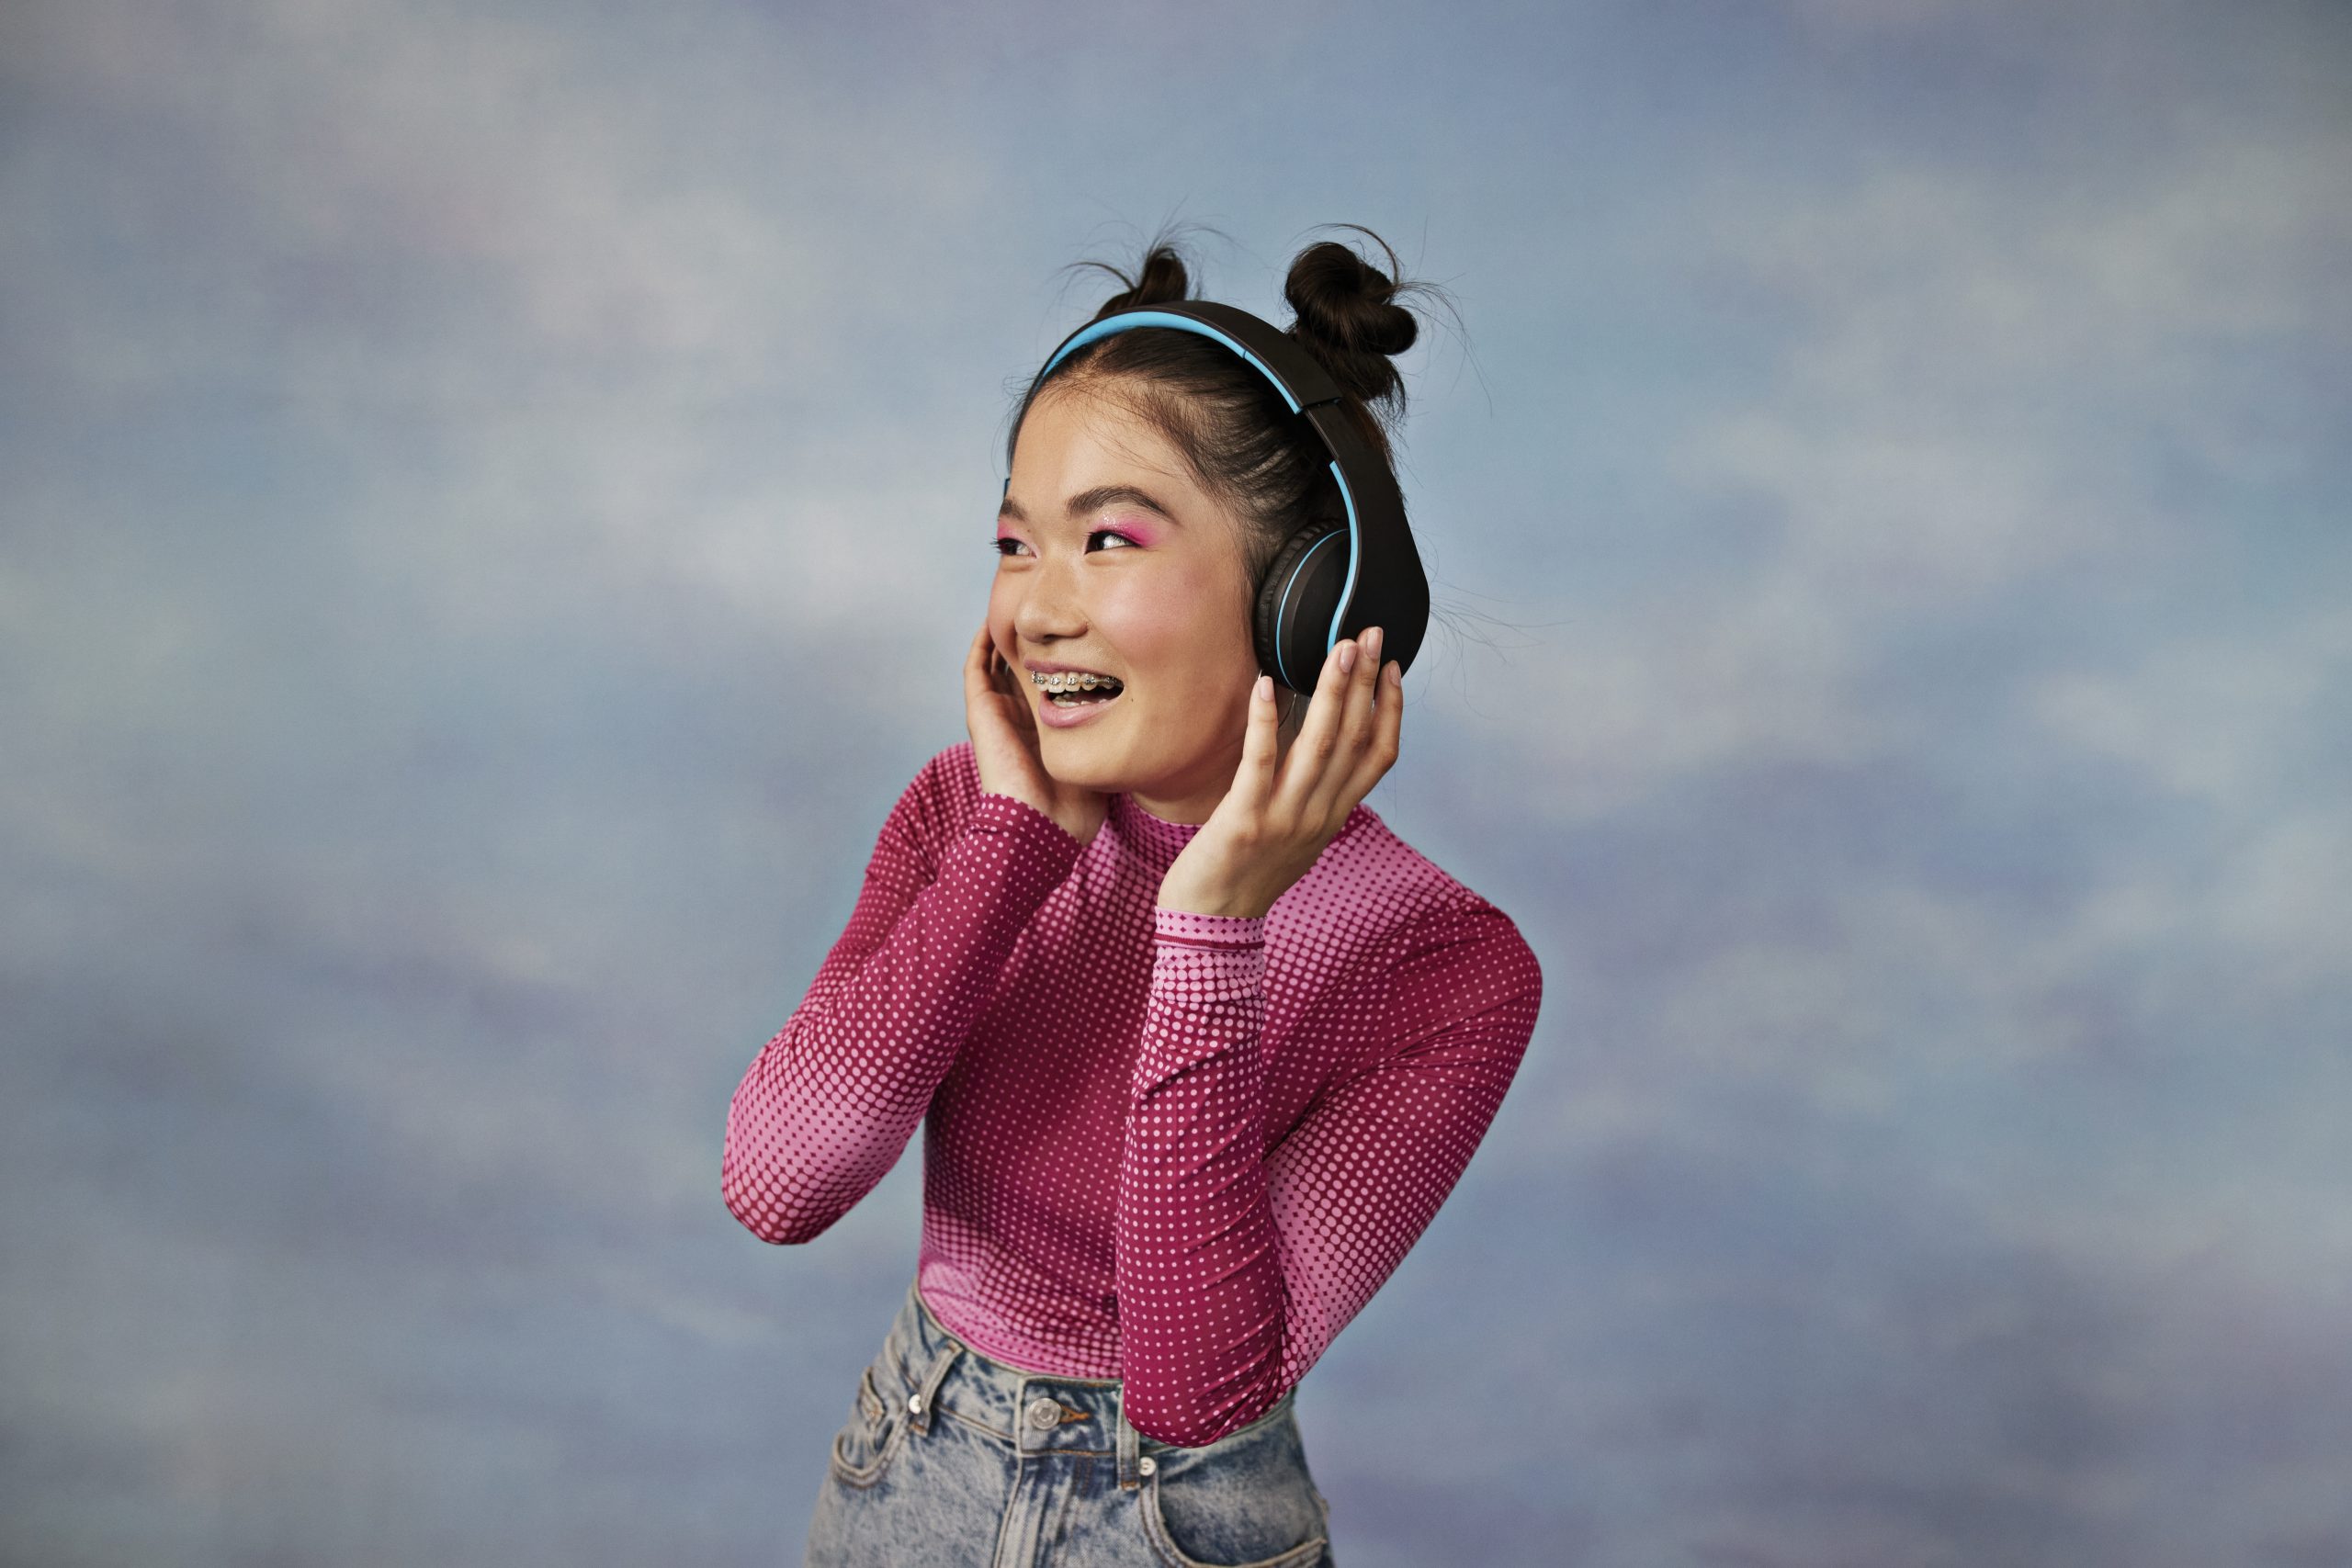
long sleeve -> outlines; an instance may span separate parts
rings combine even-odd
[[[779,1244],[808,1242],[854,1207],[896,1163],[983,1008],[1021,932],[1051,892],[1069,875],[1082,847],[1079,840],[1036,808],[1008,795],[983,793],[959,829],[948,834],[942,752],[909,786],[884,823],[850,919],[785,1026],[758,1053],[730,1099],[720,1184],[729,1211],[762,1239]]]
[[[1115,1246],[1122,1360],[1129,1420],[1148,1435],[1186,1447],[1204,1445],[1258,1418],[1298,1381],[1398,1266],[1442,1204],[1484,1136],[1521,1061],[1541,1002],[1541,972],[1532,952],[1502,912],[1485,905],[1444,908],[1428,918],[1382,983],[1387,1043],[1328,1092],[1282,1144],[1269,1152],[1264,1056],[1266,920],[1156,909],[1154,968],[1123,1155]]]

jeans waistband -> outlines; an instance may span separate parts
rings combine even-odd
[[[1063,1450],[1118,1454],[1121,1485],[1136,1485],[1138,1457],[1177,1448],[1138,1432],[1125,1417],[1122,1380],[1072,1377],[1023,1369],[992,1359],[965,1344],[941,1324],[910,1281],[878,1361],[888,1380],[876,1391],[886,1399],[895,1400],[918,1438],[930,1430],[933,1412],[943,1412],[988,1432],[1024,1454]],[[1294,1387],[1256,1420],[1218,1440],[1226,1443],[1291,1415],[1296,1392]]]

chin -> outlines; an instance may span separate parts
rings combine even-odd
[[[1107,763],[1093,757],[1089,748],[1047,746],[1041,750],[1041,758],[1047,774],[1058,784],[1108,793],[1123,787],[1124,770],[1115,765],[1115,759]]]
[[[1124,788],[1131,771],[1125,766],[1129,751],[1125,745],[1091,735],[1067,735],[1049,731],[1040,737],[1040,758],[1046,773],[1058,783],[1109,794]]]

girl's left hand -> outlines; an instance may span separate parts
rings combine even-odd
[[[1380,663],[1381,628],[1372,626],[1355,639],[1342,639],[1328,655],[1301,729],[1285,752],[1278,756],[1279,710],[1269,676],[1261,675],[1253,694],[1241,761],[1231,789],[1172,863],[1159,891],[1159,907],[1206,915],[1262,918],[1278,897],[1310,870],[1352,811],[1398,758],[1401,720],[1401,673],[1394,662]]]

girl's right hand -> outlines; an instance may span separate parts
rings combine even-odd
[[[1001,661],[984,621],[969,648],[965,671],[967,724],[982,792],[1012,795],[1046,814],[1083,843],[1090,842],[1108,813],[1108,795],[1054,780],[1042,763],[1035,716],[1018,673]]]

